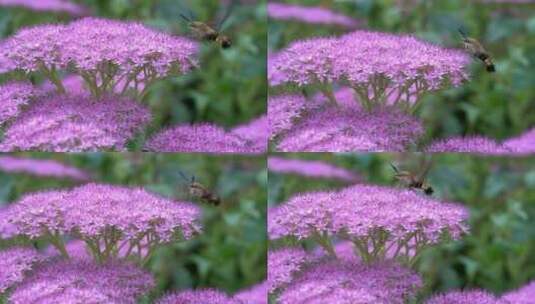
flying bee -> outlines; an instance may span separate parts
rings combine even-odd
[[[193,20],[193,18],[188,17],[183,14],[179,14],[187,23],[189,29],[199,40],[210,42],[214,42],[221,46],[223,49],[227,49],[232,46],[232,42],[231,38],[221,33],[221,28],[224,23],[230,15],[235,5],[236,1],[233,1],[230,6],[229,6],[225,15],[218,23],[214,28],[207,23],[200,21]]]
[[[479,41],[473,38],[468,37],[465,32],[461,29],[459,29],[459,33],[461,34],[464,47],[471,55],[477,58],[482,61],[485,65],[487,71],[493,73],[491,72],[495,72],[495,67],[489,52],[487,51]]]
[[[430,160],[423,164],[423,169],[418,175],[412,172],[406,171],[401,171],[395,166],[392,163],[390,164],[393,169],[395,173],[394,177],[401,182],[404,183],[407,188],[412,189],[417,189],[422,191],[427,195],[431,195],[434,193],[434,189],[425,181],[427,173],[428,173],[431,167],[432,162]]]
[[[210,204],[215,206],[219,206],[222,202],[220,197],[216,194],[200,183],[195,181],[195,176],[193,176],[189,179],[181,172],[179,172],[180,176],[188,183],[188,190],[190,195],[204,203]]]

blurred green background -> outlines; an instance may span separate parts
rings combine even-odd
[[[9,155],[37,158],[53,159],[82,169],[89,173],[95,182],[135,186],[142,186],[150,191],[179,200],[195,200],[188,195],[185,181],[178,174],[179,170],[190,176],[194,175],[197,180],[222,197],[223,204],[219,207],[203,205],[203,220],[204,232],[190,241],[168,245],[158,250],[148,265],[149,270],[155,275],[157,287],[152,297],[157,297],[165,292],[195,287],[213,287],[231,293],[251,286],[264,280],[266,273],[266,223],[267,177],[265,159],[261,157],[230,155],[119,153],[60,154],[37,153],[22,153]],[[23,194],[33,191],[55,188],[74,187],[76,183],[69,180],[60,180],[52,178],[39,178],[25,174],[13,174],[0,171],[0,207],[19,198]],[[7,246],[0,241],[0,248]]]
[[[421,295],[422,299],[433,293],[450,289],[480,287],[495,293],[501,293],[521,286],[535,278],[535,227],[533,223],[535,219],[535,157],[516,158],[490,157],[462,154],[432,154],[433,164],[428,175],[428,181],[435,190],[434,198],[462,203],[469,208],[471,216],[470,220],[471,232],[460,240],[426,250],[416,265],[416,270],[420,272],[426,285]],[[296,154],[276,154],[281,157],[305,159],[322,160],[354,172],[360,175],[365,183],[393,186],[398,186],[389,163],[396,164],[403,169],[417,172],[421,154],[311,154]],[[284,202],[294,194],[307,191],[334,189],[349,186],[349,184],[332,180],[306,178],[295,175],[285,175],[269,172],[268,202],[272,206]]]
[[[233,47],[224,51],[214,44],[203,43],[200,52],[200,68],[184,76],[171,78],[155,83],[143,102],[149,105],[153,113],[153,122],[149,128],[147,136],[165,126],[193,122],[213,122],[227,128],[250,121],[266,112],[266,58],[267,22],[265,0],[260,0],[256,4],[244,5],[236,5],[222,27],[222,31],[233,39]],[[208,0],[199,1],[191,0],[80,0],[75,2],[86,5],[94,16],[115,19],[136,20],[163,31],[178,35],[193,37],[187,30],[187,26],[180,17],[180,12],[188,16],[190,11],[201,21],[216,23],[226,12],[230,1]],[[0,38],[10,36],[19,29],[27,26],[44,23],[66,23],[74,18],[66,14],[59,13],[35,12],[21,8],[12,8],[0,7]],[[0,84],[6,80],[6,76],[0,76]]]
[[[461,26],[472,36],[481,41],[492,55],[496,64],[497,72],[493,74],[487,73],[481,63],[475,61],[471,67],[472,80],[461,87],[427,95],[418,114],[423,120],[426,131],[421,144],[425,145],[433,139],[455,136],[479,134],[499,140],[518,135],[535,125],[535,4],[491,4],[480,1],[452,0],[445,1],[433,0],[280,0],[280,2],[304,5],[320,5],[361,21],[361,29],[398,33],[409,33],[447,47],[462,48],[458,31]],[[269,19],[269,51],[276,51],[297,39],[322,36],[340,35],[351,30],[339,27]]]

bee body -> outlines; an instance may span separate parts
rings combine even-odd
[[[430,162],[422,173],[417,176],[417,175],[411,172],[407,171],[399,171],[395,166],[391,164],[392,168],[394,169],[395,173],[394,177],[405,185],[407,188],[412,189],[421,190],[424,194],[428,195],[432,195],[434,192],[434,188],[425,182],[425,176],[429,170]]]
[[[187,21],[188,29],[199,39],[203,41],[213,42],[218,44],[224,49],[230,48],[232,45],[231,39],[227,36],[222,34],[211,26],[204,22],[198,21],[194,21],[187,17],[183,15],[180,16]]]
[[[189,192],[191,196],[196,198],[202,201],[202,202],[217,206],[221,204],[221,198],[203,185],[197,182],[193,181],[189,184]]]
[[[488,72],[495,72],[495,67],[491,57],[489,53],[478,40],[468,37],[467,37],[465,33],[460,30],[460,32],[463,38],[463,45],[466,51],[476,58],[477,58],[483,62]]]

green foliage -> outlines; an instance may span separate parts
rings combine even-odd
[[[458,241],[448,242],[442,245],[434,246],[424,250],[415,267],[422,275],[426,284],[421,296],[422,299],[432,293],[453,288],[479,287],[498,293],[517,288],[529,281],[535,279],[535,229],[532,224],[535,217],[535,158],[531,157],[517,158],[489,157],[461,154],[433,154],[433,168],[428,175],[428,181],[435,190],[434,196],[444,200],[462,203],[470,209],[470,222],[471,232]],[[390,163],[399,164],[403,169],[418,170],[420,154],[309,154],[301,153],[288,156],[303,159],[322,160],[356,172],[368,183],[393,186],[397,186]],[[296,193],[339,188],[345,184],[329,181],[269,173],[268,191],[271,205],[282,203]],[[282,244],[271,244],[277,246]]]
[[[475,59],[471,69],[471,79],[461,87],[426,95],[418,114],[424,122],[426,133],[421,142],[423,147],[433,139],[476,134],[500,140],[518,135],[535,125],[535,41],[532,37],[535,31],[535,4],[486,4],[481,1],[466,1],[462,0],[442,1],[408,0],[356,0],[346,1],[324,0],[288,0],[283,2],[305,5],[323,5],[335,11],[362,21],[364,29],[398,33],[409,33],[447,47],[461,48],[458,31],[459,26],[464,28],[470,36],[476,37],[491,52],[498,72],[491,74],[486,72],[482,64]],[[270,51],[275,51],[287,45],[293,40],[311,37],[339,35],[345,32],[340,28],[318,25],[308,25],[303,23],[271,20],[268,27]]]
[[[248,287],[264,280],[266,275],[266,219],[267,181],[266,165],[263,157],[229,155],[175,154],[117,153],[58,154],[41,153],[23,153],[17,155],[59,160],[64,163],[76,166],[89,172],[95,182],[145,187],[149,190],[179,200],[196,200],[188,195],[186,182],[177,172],[182,171],[189,176],[194,175],[198,181],[221,196],[223,202],[220,207],[203,205],[203,233],[190,241],[161,247],[151,259],[147,267],[156,276],[157,288],[150,297],[154,298],[166,292],[193,287],[213,287],[232,292]],[[0,172],[0,207],[19,198],[25,193],[47,189],[76,186],[74,182],[67,180],[58,180],[51,178],[37,178],[33,176]],[[0,248],[10,244],[0,242]]]

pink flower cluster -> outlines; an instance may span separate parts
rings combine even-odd
[[[507,302],[499,299],[493,295],[485,291],[479,290],[473,290],[469,291],[453,291],[443,294],[436,295],[429,299],[425,304],[449,304],[453,303],[458,304],[471,304],[475,303],[482,304],[510,304]],[[516,302],[512,302],[516,304],[521,304]]]
[[[0,44],[0,57],[9,62],[8,67],[25,71],[42,71],[61,91],[57,71],[71,66],[84,79],[92,93],[98,97],[104,92],[114,92],[118,84],[123,83],[125,89],[133,84],[136,89],[140,86],[147,86],[156,80],[171,74],[185,73],[196,65],[195,55],[197,50],[197,44],[185,38],[173,36],[153,30],[139,23],[93,18],[85,18],[66,25],[43,25],[23,29]]]
[[[63,249],[62,237],[68,235],[85,240],[89,248],[94,250],[93,254],[110,253],[113,246],[126,245],[135,246],[142,242],[146,242],[145,246],[149,249],[173,240],[189,239],[201,229],[198,220],[200,212],[199,208],[189,203],[183,202],[175,202],[149,193],[142,189],[133,189],[115,186],[88,184],[83,186],[69,190],[40,192],[27,195],[4,210],[0,219],[0,230],[5,238],[21,235],[33,238],[48,237],[59,250]],[[105,240],[106,248],[98,245]],[[102,256],[103,260],[110,257]]]
[[[396,35],[377,32],[357,31],[338,38],[318,38],[295,42],[272,57],[270,63],[270,76],[277,79],[269,79],[272,85],[291,83],[302,86],[312,84],[322,85],[336,83],[353,88],[359,96],[359,101],[368,107],[384,104],[386,99],[392,94],[397,95],[396,102],[406,104],[430,90],[435,90],[447,85],[458,85],[468,77],[465,70],[470,58],[462,51],[443,48],[407,35]]]
[[[473,137],[453,137],[448,139],[436,141],[429,145],[426,150],[429,152],[455,152],[474,153],[498,155],[530,154],[535,152],[535,127],[521,135],[504,141],[500,144],[494,140],[484,137],[479,136]]]
[[[268,252],[268,291],[271,293],[291,282],[295,273],[299,271],[301,268],[308,260],[306,252],[300,249],[285,248]]]
[[[247,141],[246,146],[250,147],[251,151],[260,153],[267,152],[268,139],[269,135],[269,128],[268,119],[266,115],[259,117],[246,124],[238,126],[232,129],[231,133],[232,133],[246,140]]]
[[[370,266],[333,260],[335,261],[320,262],[304,271],[299,277],[291,282],[280,294],[278,298],[278,303],[285,304],[349,303],[356,304],[381,303],[402,304],[407,299],[413,297],[422,284],[420,277],[408,269],[389,263],[378,264]]]
[[[4,138],[0,145],[0,151],[32,150],[61,152],[92,151],[104,149],[113,150],[124,150],[127,142],[134,134],[140,131],[152,119],[149,111],[143,106],[131,100],[113,96],[105,97],[97,102],[85,94],[78,95],[52,95],[41,99],[33,104],[24,112],[6,129]]]
[[[211,289],[206,289],[204,290],[188,290],[170,294],[157,301],[157,304],[201,304],[199,303],[208,304],[245,304],[245,303],[237,299],[231,297],[220,291],[215,290]]]
[[[9,297],[9,303],[19,304],[36,303],[136,303],[136,299],[154,287],[154,280],[150,274],[132,265],[115,262],[110,262],[103,265],[98,265],[91,261],[78,260],[74,261],[60,261],[49,263],[37,269],[20,285],[16,287]]]
[[[36,11],[59,12],[63,12],[68,13],[74,15],[82,15],[86,13],[87,9],[82,6],[66,0],[0,0],[0,6],[11,7],[23,7],[32,10]]]
[[[35,263],[42,261],[44,258],[36,250],[24,248],[15,247],[0,252],[0,294],[4,293],[6,290],[14,285],[23,281],[25,273],[31,270]]]
[[[517,290],[512,291],[505,294],[502,297],[503,300],[506,301],[511,304],[530,304],[535,298],[535,281],[533,281]]]
[[[302,96],[294,95],[281,95],[268,98],[268,115],[270,138],[273,138],[282,133],[291,129],[295,123],[301,116],[306,108],[305,100]]]
[[[268,170],[272,172],[287,174],[295,174],[309,177],[338,179],[343,181],[352,182],[359,180],[359,178],[352,172],[321,161],[308,161],[296,159],[287,159],[273,156],[268,158]]]
[[[276,146],[277,151],[286,152],[342,152],[371,151],[375,152],[386,151],[405,151],[407,147],[415,143],[417,139],[423,132],[423,128],[417,119],[404,113],[396,108],[385,108],[381,110],[366,111],[362,110],[350,110],[342,107],[330,106],[326,106],[307,111],[300,120],[295,122],[292,128],[284,133]],[[283,122],[282,125],[288,126],[289,124]]]
[[[243,302],[247,304],[268,304],[268,285],[267,281],[256,285],[248,289],[240,291],[240,292],[234,295],[234,298]]]
[[[27,105],[32,97],[35,93],[33,86],[28,82],[8,82],[8,83],[0,85],[0,126],[19,115],[21,111],[21,107]]]
[[[23,173],[41,177],[45,177],[66,178],[75,180],[84,181],[89,179],[89,175],[85,172],[77,168],[65,165],[59,162],[52,160],[41,159],[21,158],[9,156],[0,156],[0,170],[2,171],[14,173]]]
[[[325,8],[319,7],[311,7],[271,2],[267,4],[268,16],[273,19],[280,20],[291,20],[300,21],[306,23],[314,24],[337,25],[345,27],[355,27],[358,23],[357,21],[349,17],[331,11]]]
[[[409,190],[366,185],[356,185],[339,191],[306,193],[297,195],[275,209],[271,209],[268,218],[268,233],[272,239],[291,236],[300,239],[312,239],[328,251],[332,250],[329,238],[336,236],[352,241],[358,250],[364,262],[387,259],[387,251],[376,250],[382,246],[396,248],[394,256],[412,256],[426,246],[440,241],[445,232],[455,239],[467,231],[468,210],[461,205],[436,200]]]
[[[265,123],[262,119],[247,126],[239,127],[231,132],[226,132],[223,128],[210,124],[182,125],[176,126],[163,131],[153,136],[146,144],[146,149],[150,151],[167,152],[198,152],[221,153],[259,153],[265,151],[267,139],[266,130],[257,130],[265,127]]]

